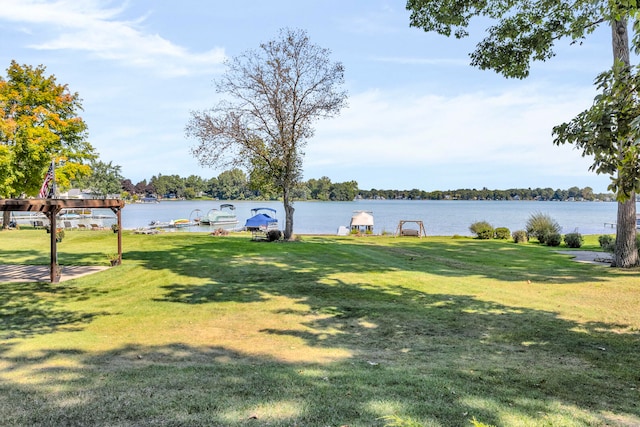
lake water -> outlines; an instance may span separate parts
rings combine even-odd
[[[524,229],[528,218],[534,213],[548,214],[560,224],[564,233],[577,231],[583,234],[607,234],[615,232],[609,224],[616,222],[617,202],[548,202],[526,201],[430,201],[361,200],[349,202],[320,202],[316,201],[294,202],[294,234],[336,234],[339,226],[348,226],[354,211],[371,211],[374,217],[374,234],[394,233],[400,220],[422,220],[428,235],[470,235],[469,226],[474,222],[484,220],[496,227],[507,227],[512,231]],[[204,215],[210,210],[228,201],[165,201],[155,204],[128,204],[122,211],[123,228],[132,229],[147,226],[153,219],[164,222],[181,218],[191,219]],[[284,229],[284,211],[282,202],[230,201],[235,205],[240,227],[251,217],[251,208],[264,207],[276,209],[280,228]],[[192,231],[208,231],[210,227],[179,228],[179,232]]]

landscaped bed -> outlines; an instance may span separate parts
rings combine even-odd
[[[248,233],[214,237],[206,233],[169,233],[141,236],[125,231],[123,265],[62,283],[0,283],[0,418],[4,426],[45,425],[370,426],[464,426],[476,421],[495,426],[534,426],[640,425],[640,272],[574,262],[551,247],[494,240],[442,237],[412,238],[303,236],[298,242],[254,242]],[[107,265],[116,239],[111,231],[70,232],[58,246],[60,265]],[[49,259],[48,237],[43,230],[0,231],[1,262],[46,265]],[[597,236],[587,236],[582,250],[598,250]]]

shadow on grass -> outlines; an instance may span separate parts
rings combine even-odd
[[[98,316],[106,315],[106,312],[87,312],[73,311],[62,308],[64,302],[85,300],[103,293],[96,289],[78,288],[60,284],[30,282],[28,283],[13,283],[0,286],[0,339],[22,338],[51,333],[61,330],[70,331],[79,330]]]
[[[192,239],[158,251],[125,251],[124,259],[139,262],[148,270],[168,270],[183,276],[212,280],[208,285],[193,287],[176,283],[167,287],[167,300],[179,302],[202,303],[224,299],[248,302],[262,297],[250,294],[252,288],[271,284],[270,290],[277,294],[287,290],[279,288],[282,283],[296,282],[309,285],[329,276],[344,273],[364,273],[372,275],[390,272],[413,272],[446,277],[481,277],[509,282],[567,284],[598,281],[607,282],[632,273],[640,277],[640,272],[622,272],[614,269],[571,261],[568,256],[555,253],[550,248],[534,245],[518,245],[495,241],[460,240],[442,241],[415,240],[379,245],[372,239],[352,243],[317,237],[308,242],[276,243],[247,242],[240,239],[219,240],[194,235]]]
[[[48,265],[50,262],[50,257],[49,252],[44,253],[43,251],[35,250],[17,250],[9,248],[7,249],[0,249],[0,260],[5,261],[3,262],[12,261],[19,258],[20,263],[27,265]]]
[[[224,242],[192,236],[190,241],[159,251],[127,251],[124,257],[149,270],[168,269],[182,276],[207,279],[198,286],[177,282],[163,286],[165,293],[157,302],[181,304],[249,303],[279,294],[304,303],[307,308],[296,310],[305,328],[293,329],[270,327],[258,331],[266,337],[296,337],[305,343],[299,350],[318,348],[349,350],[350,357],[330,363],[294,363],[215,346],[193,347],[187,341],[164,346],[129,345],[104,353],[82,353],[70,347],[65,354],[77,363],[41,369],[61,357],[59,352],[39,352],[37,357],[11,356],[11,342],[0,350],[3,371],[23,370],[40,372],[34,386],[4,380],[0,387],[0,414],[7,425],[155,425],[383,426],[382,416],[394,414],[419,420],[426,425],[467,426],[471,417],[494,425],[637,425],[640,421],[639,395],[640,381],[640,335],[626,325],[572,322],[547,311],[516,308],[463,295],[428,293],[379,280],[384,272],[413,272],[452,277],[487,277],[510,281],[551,279],[560,283],[578,283],[590,280],[613,280],[617,273],[575,263],[536,247],[522,248],[468,241],[461,246],[426,242],[380,246],[370,242],[332,244],[331,239],[315,239],[313,243],[259,244],[230,240]],[[502,271],[498,266],[503,262],[519,265],[514,271]],[[38,290],[24,288],[17,293],[24,298]],[[69,326],[89,321],[68,317]],[[337,278],[357,273],[353,282]]]
[[[107,255],[117,252],[117,236],[110,231],[99,231],[95,232],[67,230],[65,237],[57,246],[58,264],[63,265],[108,265],[108,259]],[[41,230],[19,230],[6,235],[0,230],[0,235],[3,239],[0,249],[0,260],[11,263],[30,265],[48,265],[50,261],[50,235]],[[18,239],[29,242],[28,248],[24,248],[25,244],[17,244]]]
[[[519,310],[466,297],[442,294],[420,295],[404,290],[395,302],[359,285],[344,285],[354,293],[334,308],[332,317],[308,322],[308,332],[273,329],[263,330],[264,334],[293,335],[304,339],[308,346],[348,348],[354,355],[346,360],[324,364],[290,363],[216,347],[193,347],[184,343],[162,346],[129,345],[108,352],[87,354],[69,347],[66,351],[39,352],[36,357],[9,357],[10,345],[0,351],[5,370],[34,370],[35,387],[4,381],[0,387],[0,412],[6,425],[214,425],[324,426],[328,425],[383,426],[380,417],[393,414],[420,420],[424,425],[467,426],[471,417],[496,425],[636,425],[640,420],[638,396],[640,342],[637,334],[614,334],[609,324],[577,324],[560,319],[552,313],[530,310]],[[378,311],[352,308],[353,298],[378,300]],[[64,356],[78,363],[42,367]],[[329,328],[340,330],[335,334],[325,334]]]

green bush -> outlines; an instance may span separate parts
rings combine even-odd
[[[599,235],[598,239],[600,247],[605,251],[613,254],[615,251],[615,243],[616,241],[614,237],[610,235]],[[636,247],[640,257],[640,234],[636,234]]]
[[[571,248],[580,248],[584,242],[584,240],[581,234],[579,233],[569,233],[564,236],[564,241],[567,246]]]
[[[522,230],[517,230],[512,233],[512,237],[515,243],[524,243],[528,242],[528,237],[526,231]]]
[[[509,229],[505,227],[499,227],[495,229],[495,237],[496,239],[507,240],[511,235],[511,233]]]
[[[548,236],[555,234],[560,234],[561,228],[557,222],[547,214],[539,213],[534,213],[528,218],[526,225],[526,231],[529,238],[535,238],[541,243],[546,243]]]
[[[609,235],[600,235],[598,238],[599,244],[602,249],[607,252],[612,253],[614,252],[615,246],[615,239],[613,236]]]
[[[562,237],[560,233],[553,232],[551,233],[546,235],[545,238],[545,244],[548,246],[556,247],[560,245],[562,241]]]
[[[470,231],[477,236],[478,239],[490,239],[494,237],[494,230],[493,226],[486,221],[479,221],[472,224],[469,228]]]
[[[278,230],[269,230],[267,233],[266,238],[267,236],[267,241],[271,242],[280,240],[284,237],[282,231]]]

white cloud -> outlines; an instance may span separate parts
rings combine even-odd
[[[519,89],[497,93],[476,92],[450,97],[432,94],[418,95],[414,93],[373,90],[353,95],[350,99],[350,106],[340,117],[320,122],[317,126],[316,135],[307,148],[307,165],[311,167],[341,164],[344,168],[366,165],[375,166],[397,164],[413,167],[446,163],[471,164],[481,160],[501,164],[533,163],[542,170],[559,168],[584,172],[584,163],[579,154],[568,147],[557,147],[552,144],[552,127],[570,119],[588,106],[593,96],[590,90],[570,88],[553,92],[530,85],[523,85]]]
[[[158,34],[151,34],[144,31],[144,17],[133,21],[118,19],[126,9],[125,5],[115,8],[104,8],[104,2],[62,0],[50,2],[34,0],[1,0],[0,5],[0,18],[23,24],[35,24],[46,27],[47,33],[52,34],[51,39],[31,44],[31,48],[41,50],[60,50],[85,51],[101,59],[114,60],[120,63],[153,70],[161,75],[168,77],[187,75],[195,73],[212,73],[225,59],[224,49],[218,47],[203,53],[195,53],[164,38]]]

